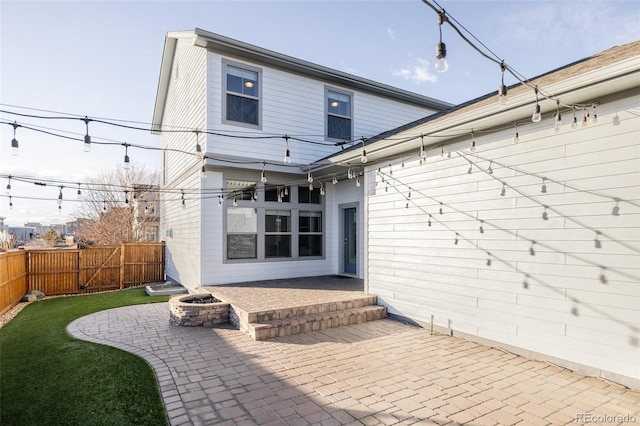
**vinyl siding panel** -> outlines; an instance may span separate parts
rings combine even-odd
[[[209,129],[215,129],[221,133],[248,136],[274,136],[273,139],[254,139],[232,138],[208,135],[208,152],[214,155],[228,155],[277,162],[281,162],[285,149],[285,144],[282,138],[285,134],[314,142],[327,143],[327,145],[312,144],[293,140],[288,141],[293,164],[308,164],[340,150],[330,142],[325,141],[325,87],[352,92],[353,122],[353,138],[358,139],[362,136],[369,137],[433,113],[428,109],[374,96],[348,88],[327,84],[321,81],[255,63],[243,61],[209,51],[207,60],[209,77],[207,82],[209,95],[207,102],[209,109],[208,123]],[[262,70],[262,89],[260,101],[262,105],[262,120],[260,129],[251,129],[238,125],[224,124],[222,118],[223,90],[223,60],[229,60],[240,66],[244,65]]]
[[[391,312],[428,324],[432,314],[436,325],[478,337],[631,378],[640,379],[640,174],[640,119],[636,111],[640,98],[636,93],[627,93],[628,97],[598,105],[598,122],[572,131],[567,123],[557,135],[548,120],[519,126],[520,142],[513,144],[513,129],[476,136],[477,152],[470,153],[471,138],[462,139],[445,148],[445,157],[440,157],[440,148],[431,150],[425,166],[417,163],[417,152],[406,155],[404,168],[393,162],[393,179],[389,179],[389,167],[382,167],[386,183],[374,168],[366,172],[372,186],[367,200],[368,290],[379,295]],[[611,124],[616,113],[620,118],[620,125]],[[428,226],[428,214],[432,215],[432,225]],[[611,214],[617,205],[620,215]],[[542,192],[543,176],[547,192]],[[466,173],[472,161],[472,174]],[[500,196],[504,181],[506,193]],[[548,220],[543,220],[546,205]],[[596,248],[596,237],[602,247]]]

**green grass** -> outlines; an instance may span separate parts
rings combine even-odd
[[[149,297],[143,288],[81,296],[50,299],[28,305],[10,322],[0,329],[0,424],[5,425],[143,425],[159,425],[168,424],[154,374],[150,366],[142,359],[132,354],[110,347],[77,340],[66,334],[66,326],[75,319],[104,309],[169,300],[168,296]]]

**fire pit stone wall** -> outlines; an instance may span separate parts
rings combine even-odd
[[[194,294],[186,296],[184,295],[175,296],[169,300],[170,308],[170,322],[175,325],[182,326],[211,326],[229,322],[229,304],[222,302],[214,297],[210,294]]]

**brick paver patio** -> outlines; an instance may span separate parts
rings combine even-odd
[[[160,303],[119,308],[96,313],[75,321],[67,328],[74,337],[117,347],[136,354],[147,360],[155,371],[170,424],[261,425],[376,425],[407,424],[472,425],[617,424],[640,423],[640,393],[617,385],[450,336],[432,335],[426,330],[391,320],[382,320],[262,341],[254,341],[237,330],[226,328],[179,327],[170,325],[168,303]]]

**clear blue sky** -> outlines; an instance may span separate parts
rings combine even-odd
[[[373,1],[110,1],[0,1],[0,109],[47,115],[39,110],[149,123],[152,117],[165,32],[200,28],[282,53],[449,102],[460,103],[496,90],[500,79],[499,67],[483,58],[463,42],[451,28],[443,26],[443,40],[447,45],[450,69],[441,75],[433,72],[434,50],[439,37],[435,13],[419,0]],[[617,45],[640,39],[640,3],[636,1],[440,1],[439,5],[521,75],[532,77]],[[21,155],[10,157],[11,126],[1,124],[0,173],[85,182],[97,170],[112,169],[123,160],[123,147],[93,147],[91,153],[83,153],[80,143],[18,129]],[[59,223],[73,219],[75,204],[65,202],[62,216],[57,213],[58,188],[12,183],[12,195],[50,198],[50,202],[13,199],[14,209],[8,210],[8,199],[0,196],[0,216],[5,216],[7,224],[20,225],[28,221]],[[116,129],[91,124],[92,137],[159,147],[159,137],[144,132]],[[0,113],[0,119],[72,132],[76,138],[84,135],[84,122],[45,122]],[[159,169],[159,152],[130,151],[131,160],[150,169]],[[74,189],[65,190],[65,198],[75,199]],[[7,182],[0,182],[1,195]],[[516,82],[507,76],[507,86]]]

